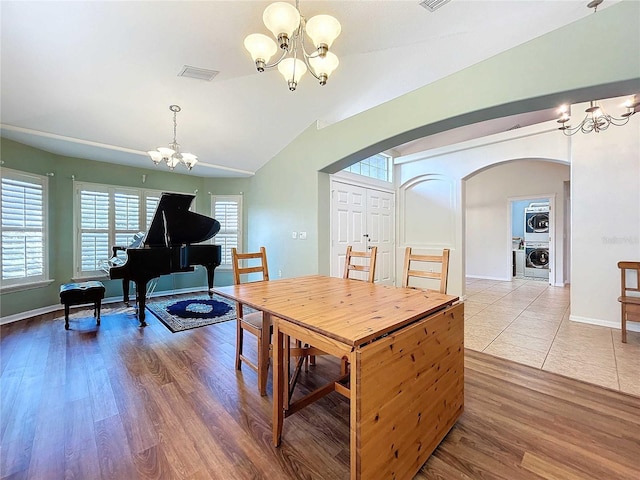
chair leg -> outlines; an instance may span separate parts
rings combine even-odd
[[[340,367],[340,375],[343,376],[347,374],[349,370],[349,366],[348,359],[346,356],[341,358]]]
[[[623,303],[622,306],[622,314],[621,329],[622,343],[627,343],[626,326],[626,307]]]
[[[238,318],[237,323],[236,348],[236,357],[235,362],[237,370],[241,370],[241,360],[243,341],[243,330],[241,324],[241,322]]]
[[[259,388],[261,396],[266,396],[266,388],[268,377],[270,344],[271,342],[269,330],[265,331],[261,331],[258,341],[258,362]]]

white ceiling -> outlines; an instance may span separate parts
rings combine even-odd
[[[276,69],[258,75],[242,40],[251,32],[269,33],[262,23],[262,12],[270,1],[107,1],[58,2],[0,1],[1,28],[1,120],[3,137],[59,154],[140,167],[153,166],[145,151],[169,144],[174,134],[170,104],[179,104],[177,136],[184,150],[198,155],[200,161],[190,174],[207,177],[252,175],[313,122],[323,125],[339,121],[399,96],[588,15],[587,0],[519,1],[453,0],[433,13],[420,6],[418,0],[351,1],[300,1],[300,8],[306,19],[318,13],[330,13],[341,21],[342,32],[332,47],[341,64],[323,88],[308,73],[292,93]],[[491,133],[548,119],[548,112],[487,123],[482,132],[457,132],[455,139]],[[220,71],[211,82],[176,76],[185,65]],[[411,153],[434,143],[422,140],[396,148],[400,154]],[[618,2],[609,0],[600,9]],[[445,134],[436,144],[448,141]]]

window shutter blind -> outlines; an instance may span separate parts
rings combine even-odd
[[[2,188],[0,209],[2,230],[2,281],[26,279],[35,280],[45,277],[45,254],[44,233],[45,219],[43,185],[42,181],[34,177],[32,181],[26,179],[22,180],[16,176],[8,175],[2,178]]]
[[[145,215],[145,231],[149,231],[148,230],[152,221],[158,204],[159,204],[160,196],[146,196],[145,203],[145,210],[146,208]]]
[[[100,262],[106,260],[110,257],[109,244],[109,193],[98,191],[87,191],[83,190],[80,195],[81,213],[81,258],[80,267],[82,272],[92,271],[96,271],[100,269]]]
[[[214,237],[215,243],[222,246],[222,252],[221,265],[232,265],[231,254],[231,249],[239,247],[239,237],[240,205],[238,200],[230,198],[219,197],[214,199],[214,218],[221,224],[221,228],[218,234]]]
[[[140,196],[138,192],[132,193],[115,192],[114,197],[114,210],[115,232],[115,245],[127,246],[131,243],[133,235],[139,231],[140,227]]]

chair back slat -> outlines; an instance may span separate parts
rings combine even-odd
[[[240,276],[253,273],[261,273],[263,277],[256,281],[264,280],[265,281],[269,280],[268,266],[265,247],[260,247],[260,252],[242,253],[238,253],[236,248],[232,248],[232,258],[234,277],[234,284],[238,285],[242,283]],[[243,261],[257,260],[259,260],[258,265],[243,266]]]
[[[621,295],[625,296],[627,292],[640,292],[640,262],[622,261],[618,263],[618,268],[621,269]],[[633,279],[635,276],[635,281],[629,282],[628,275]],[[633,273],[627,275],[628,271]]]
[[[622,261],[617,264],[621,274],[621,293],[618,299],[621,305],[621,339],[623,343],[627,343],[627,333],[626,326],[627,322],[640,322],[640,262],[628,261]]]
[[[409,279],[412,277],[440,280],[438,292],[442,293],[446,293],[448,278],[449,259],[450,249],[443,249],[442,255],[430,255],[412,254],[412,247],[407,247],[405,251],[405,257],[403,273],[403,279],[402,286],[405,288],[417,288],[409,285]],[[425,269],[419,270],[415,267],[415,263],[428,263],[436,266],[436,271],[431,269],[427,270]]]
[[[349,273],[353,271],[368,273],[367,281],[372,284],[375,279],[375,270],[377,254],[377,247],[372,247],[367,251],[362,252],[353,250],[351,246],[348,245],[345,258],[345,266],[343,276],[346,279],[352,278]],[[363,259],[364,263],[360,264],[353,264],[353,258],[358,258]]]

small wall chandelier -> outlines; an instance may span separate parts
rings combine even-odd
[[[306,21],[299,11],[299,1],[296,0],[296,6],[283,2],[276,2],[268,6],[263,12],[263,22],[277,40],[277,44],[268,36],[261,34],[251,34],[245,38],[244,45],[251,55],[259,72],[263,72],[267,68],[276,66],[287,82],[290,91],[294,91],[300,79],[308,69],[321,85],[325,85],[330,75],[337,67],[339,63],[338,57],[329,50],[333,42],[337,38],[341,31],[340,23],[333,16],[321,14],[313,17]],[[315,50],[311,54],[307,53],[304,42],[306,33],[311,38]],[[272,64],[267,64],[278,49],[278,45],[282,51],[280,58]]]
[[[561,124],[560,130],[567,136],[571,136],[579,131],[585,134],[593,132],[598,133],[607,129],[610,125],[618,126],[622,126],[629,122],[630,117],[636,113],[635,109],[640,105],[640,101],[638,101],[635,95],[624,103],[624,107],[628,110],[621,114],[621,118],[614,117],[606,113],[603,108],[594,101],[590,101],[590,107],[585,110],[586,114],[584,118],[575,128],[568,124],[570,117],[568,108],[565,104],[559,108],[560,118],[556,121]]]
[[[190,171],[198,161],[196,156],[190,153],[182,153],[176,139],[177,121],[177,113],[181,111],[180,105],[170,105],[169,109],[173,112],[173,140],[169,145],[169,147],[159,147],[155,150],[147,152],[156,166],[163,160],[172,171],[177,164],[182,164]]]

